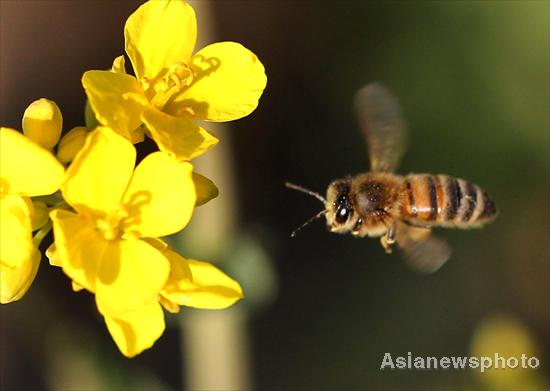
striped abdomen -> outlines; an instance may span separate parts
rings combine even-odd
[[[488,197],[487,193],[478,186],[465,180],[442,175],[418,174],[411,174],[405,178],[403,183],[404,189],[403,193],[402,214],[403,219],[417,225],[439,226],[468,228],[482,225],[493,220],[497,216],[498,212],[494,202]]]

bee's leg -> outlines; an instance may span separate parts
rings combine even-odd
[[[386,233],[386,234],[381,237],[380,240],[381,244],[387,254],[392,253],[392,246],[395,242],[396,225],[394,222],[389,228]]]

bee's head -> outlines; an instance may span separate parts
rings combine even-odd
[[[327,189],[326,206],[326,214],[325,214],[327,226],[331,232],[344,233],[354,230],[358,222],[359,216],[354,208],[354,200],[352,199],[351,186],[351,179],[347,178],[337,180],[331,183]]]

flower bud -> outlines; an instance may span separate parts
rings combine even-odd
[[[198,206],[202,205],[215,198],[219,195],[218,189],[214,183],[209,179],[197,173],[193,172],[192,176],[197,196],[195,205]]]
[[[30,139],[47,149],[51,149],[58,143],[61,133],[63,120],[61,112],[56,103],[44,98],[42,98],[31,103],[24,112],[22,123],[23,133]]]
[[[85,127],[76,127],[71,129],[68,133],[64,135],[59,143],[57,154],[57,157],[60,162],[65,164],[71,162],[80,149],[84,146],[85,141],[89,132]]]
[[[22,263],[21,266],[13,268],[0,264],[0,303],[5,304],[19,300],[27,292],[37,273],[41,256],[40,251],[32,246],[31,252],[28,256],[27,261]]]
[[[48,223],[49,217],[49,211],[47,206],[44,202],[33,200],[32,203],[31,215],[30,213],[32,231],[35,231],[43,227]]]

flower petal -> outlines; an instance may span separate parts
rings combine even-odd
[[[55,242],[55,248],[50,253],[50,263],[61,266],[64,272],[75,282],[91,292],[95,292],[100,265],[105,253],[108,253],[112,243],[103,238],[90,222],[90,220],[71,212],[63,210],[54,210],[49,214],[52,220]]]
[[[188,118],[184,117],[175,117],[161,112],[153,108],[144,111],[142,115],[142,119],[150,131],[152,137],[157,144],[160,150],[169,153],[177,160],[183,160],[188,161],[201,155],[217,144],[219,140]]]
[[[33,141],[47,149],[52,149],[57,143],[61,135],[62,125],[63,121],[61,111],[55,102],[44,98],[41,98],[31,103],[24,112],[22,123],[23,133]]]
[[[164,314],[161,307],[158,302],[153,302],[125,316],[116,318],[105,316],[105,321],[108,329],[113,339],[121,352],[127,357],[132,357],[151,347],[154,343],[163,333],[165,329]]]
[[[89,103],[98,121],[102,124],[111,128],[130,140],[131,131],[138,127],[141,123],[140,115],[144,108],[148,105],[148,101],[143,90],[134,76],[110,71],[92,70],[84,73],[82,80],[82,84],[86,92]]]
[[[161,295],[160,297],[159,295],[159,302],[163,308],[167,310],[169,312],[174,314],[179,313],[180,309],[180,307],[178,304],[171,301],[167,298]]]
[[[21,196],[15,195],[0,194],[0,264],[13,268],[20,268],[27,262],[33,252],[34,246],[32,242],[31,219],[32,209],[32,204],[26,202]]]
[[[41,257],[41,253],[36,247],[32,246],[30,253],[27,254],[27,258],[19,267],[15,268],[8,267],[1,263],[0,264],[0,303],[4,304],[18,300],[22,298],[29,288],[37,273]]]
[[[51,266],[60,267],[61,267],[61,264],[55,246],[55,242],[54,242],[46,249],[45,254],[48,259]]]
[[[164,111],[175,116],[181,116],[189,106],[194,110],[197,119],[220,122],[234,120],[250,114],[257,106],[267,82],[264,67],[256,55],[238,43],[230,42],[220,42],[207,46],[194,55],[191,63],[191,67],[195,73],[195,79],[191,86],[173,99],[173,101],[165,106]]]
[[[136,167],[135,171],[123,200],[129,214],[128,224],[123,227],[125,232],[131,232],[138,237],[157,237],[172,234],[181,230],[186,226],[192,214],[196,199],[194,184],[192,178],[192,165],[185,162],[178,162],[168,155],[162,152],[156,152],[149,155]]]
[[[202,205],[215,198],[219,195],[219,191],[215,184],[209,179],[195,172],[193,174],[193,179],[195,186],[197,196],[196,207]]]
[[[175,303],[191,307],[207,309],[216,309],[225,308],[231,305],[243,297],[243,293],[239,283],[232,279],[216,267],[209,263],[186,259],[180,255],[170,250],[164,253],[170,261],[171,273],[170,277],[162,292],[162,296]],[[191,279],[188,279],[187,266],[191,272]]]
[[[123,74],[127,74],[125,66],[125,59],[124,55],[120,55],[114,59],[113,64],[111,70],[113,72]]]
[[[195,45],[197,29],[195,12],[189,4],[181,1],[161,1],[149,1],[141,6],[127,19],[124,31],[126,51],[132,63],[137,79],[145,77],[152,80],[159,76],[164,75],[167,70],[178,62],[188,62]]]
[[[102,258],[98,278],[96,282],[96,302],[101,313],[106,316],[119,317],[136,310],[153,301],[158,301],[158,295],[169,275],[169,262],[163,254],[147,243],[138,239],[130,239],[126,240],[112,240],[113,245],[108,247]]]
[[[0,165],[1,169],[0,178],[0,187],[4,193],[17,194],[22,194],[30,197],[35,196],[51,194],[58,190],[65,177],[65,172],[64,168],[49,151],[35,143],[18,131],[8,128],[0,128]]]
[[[67,179],[62,188],[63,196],[68,203],[80,212],[102,211],[107,214],[116,207],[120,202],[133,171],[136,157],[136,152],[131,142],[119,135],[109,128],[101,127],[90,133],[83,148],[78,153],[67,171]]]

